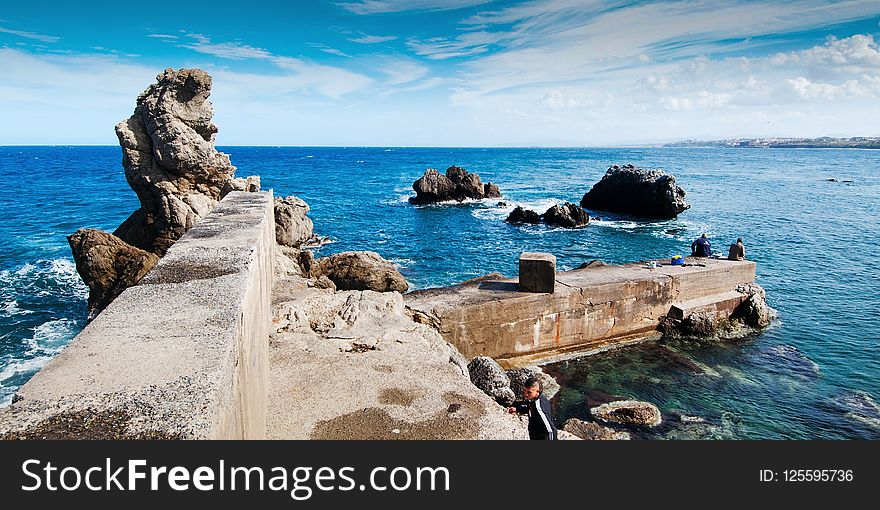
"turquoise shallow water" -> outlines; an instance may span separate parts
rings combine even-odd
[[[318,254],[369,248],[396,262],[415,288],[445,285],[494,271],[515,275],[518,253],[523,250],[555,252],[563,269],[594,259],[621,263],[687,252],[690,240],[706,231],[719,249],[743,235],[749,256],[758,262],[758,282],[767,289],[769,303],[780,312],[780,321],[762,335],[733,343],[677,344],[662,348],[644,346],[548,366],[565,385],[554,404],[560,422],[569,416],[585,416],[589,406],[612,397],[633,397],[658,403],[669,423],[641,437],[759,438],[880,438],[880,228],[876,222],[880,196],[880,152],[854,150],[760,149],[538,149],[330,148],[226,147],[240,175],[261,174],[264,188],[303,197],[311,206],[316,230],[335,239]],[[76,275],[64,236],[83,226],[114,229],[138,204],[125,183],[117,147],[0,147],[0,211],[4,243],[0,246],[0,401],[7,404],[13,392],[84,326],[86,290]],[[505,225],[503,218],[518,203],[543,211],[556,201],[576,201],[616,162],[663,168],[675,175],[693,207],[674,220],[649,223],[595,212],[604,219],[577,231]],[[411,184],[428,166],[442,169],[456,163],[500,185],[508,208],[499,208],[496,201],[420,207],[407,204]],[[703,423],[680,424],[676,418],[680,413],[701,418]],[[694,361],[705,368],[696,376],[688,365]]]

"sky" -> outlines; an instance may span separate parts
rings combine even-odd
[[[372,0],[207,2],[152,0],[148,2],[0,1],[0,144],[117,144],[113,127],[132,113],[136,98],[164,68],[203,68],[214,77],[212,96],[220,145],[369,146],[613,146],[658,143],[687,139],[778,136],[880,136],[880,1],[746,0],[595,1],[591,0]]]

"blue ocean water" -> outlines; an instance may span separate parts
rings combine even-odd
[[[414,288],[446,285],[494,271],[514,275],[520,250],[555,252],[561,268],[572,268],[593,258],[615,263],[685,254],[692,239],[706,231],[719,250],[742,235],[750,258],[757,261],[758,282],[767,290],[769,304],[779,311],[780,320],[763,334],[736,342],[680,343],[661,348],[648,345],[564,362],[548,367],[564,385],[554,402],[558,422],[570,416],[586,416],[588,407],[613,395],[653,401],[662,408],[669,424],[641,436],[664,438],[880,438],[880,225],[880,151],[787,149],[496,149],[225,147],[241,176],[261,174],[263,188],[300,196],[310,204],[316,231],[335,240],[317,254],[370,249],[397,263]],[[113,230],[138,204],[125,182],[118,147],[0,147],[0,233],[5,242],[0,245],[0,402],[8,404],[13,393],[84,326],[86,290],[75,271],[65,237],[82,226]],[[670,171],[687,192],[692,208],[672,221],[647,222],[595,213],[604,218],[579,231],[540,226],[514,227],[502,221],[516,204],[542,211],[556,202],[576,202],[612,163],[630,163]],[[412,182],[429,166],[442,170],[454,163],[500,185],[507,207],[498,207],[498,200],[420,207],[407,204]],[[686,366],[693,362],[704,368],[699,376]],[[698,418],[680,424],[679,414]]]

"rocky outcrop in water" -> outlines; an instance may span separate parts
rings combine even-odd
[[[307,215],[310,208],[306,202],[296,196],[289,196],[282,198],[276,196],[274,205],[276,241],[279,245],[296,248],[314,239],[313,226],[312,220]]]
[[[660,319],[658,329],[666,338],[685,337],[703,337],[738,338],[756,330],[760,330],[770,325],[776,317],[776,312],[765,302],[765,290],[758,285],[753,283],[738,286],[735,290],[743,295],[743,300],[732,312],[729,317],[719,317],[717,313],[704,311],[694,311],[682,317],[665,316]]]
[[[503,406],[510,406],[517,398],[510,386],[510,380],[505,372],[497,362],[490,357],[482,356],[478,356],[472,360],[468,365],[468,369],[471,381],[474,385]]]
[[[393,264],[374,252],[364,251],[338,253],[318,260],[311,264],[310,276],[314,278],[326,277],[333,282],[337,290],[371,290],[377,292],[406,292],[408,285],[406,280]]]
[[[628,165],[621,166],[615,165],[609,168],[601,180],[593,186],[591,190],[585,194],[581,201],[581,206],[588,209],[614,212],[643,217],[661,219],[672,218],[691,207],[684,201],[685,191],[677,185],[674,177],[661,170],[650,170]]]
[[[659,425],[662,421],[662,416],[658,407],[651,403],[632,400],[623,400],[606,403],[590,409],[592,416],[603,421],[608,422],[645,427],[653,427]]]
[[[128,287],[136,284],[158,261],[158,257],[154,254],[129,245],[114,235],[94,229],[82,229],[67,237],[76,263],[77,270],[89,287],[88,309],[89,317],[94,317]]]
[[[625,431],[618,431],[608,427],[605,427],[594,422],[589,422],[570,417],[566,422],[562,430],[584,440],[631,440],[630,434]]]
[[[217,127],[211,122],[213,111],[209,100],[212,80],[208,74],[198,69],[166,70],[138,98],[133,116],[115,126],[123,156],[122,162],[127,181],[138,197],[141,207],[129,216],[112,234],[82,229],[69,238],[79,274],[90,289],[89,316],[94,316],[127,287],[136,283],[171,245],[213,209],[222,196],[232,191],[259,191],[259,178],[236,179],[229,157],[213,148]]]
[[[417,195],[408,200],[413,204],[427,204],[451,201],[462,201],[466,199],[500,198],[501,194],[498,186],[490,182],[484,184],[478,175],[467,171],[463,168],[456,166],[451,166],[446,170],[445,175],[441,174],[435,169],[427,169],[423,176],[413,183],[413,188]]]
[[[580,228],[589,225],[590,218],[586,211],[582,208],[574,204],[566,202],[567,203],[554,205],[541,215],[534,211],[518,206],[510,213],[505,221],[512,224],[537,224],[542,223],[552,226],[556,226],[566,228]]]

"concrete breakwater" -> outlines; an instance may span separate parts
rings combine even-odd
[[[755,262],[701,259],[697,265],[676,266],[660,263],[655,269],[642,264],[592,267],[557,273],[554,293],[530,293],[521,291],[517,279],[487,279],[445,288],[416,291],[406,295],[406,303],[418,320],[432,325],[467,357],[486,356],[498,359],[511,366],[533,362],[573,351],[581,352],[628,344],[656,334],[660,320],[668,315],[679,319],[701,311],[717,319],[728,319],[750,295],[741,288],[755,282]]]
[[[257,439],[265,437],[268,376],[268,339],[275,250],[274,213],[271,193],[231,192],[209,215],[176,242],[138,285],[128,288],[107,307],[62,352],[20,389],[12,405],[0,411],[0,439],[37,438],[151,439],[172,438],[211,439]]]

